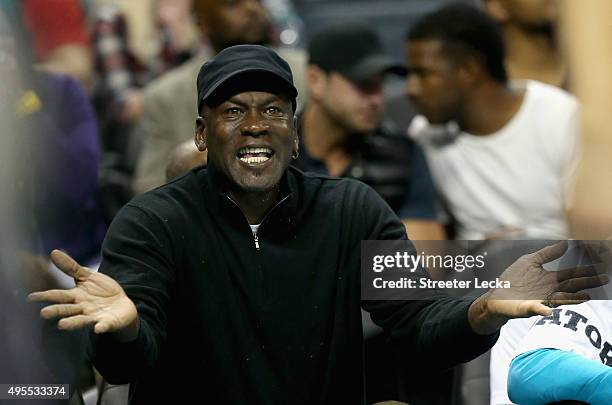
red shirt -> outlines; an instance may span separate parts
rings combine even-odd
[[[70,44],[77,45],[89,46],[89,40],[83,12],[78,0],[22,0],[22,14],[25,25],[32,36],[33,45],[36,51],[37,60],[44,60],[52,51],[61,46]]]

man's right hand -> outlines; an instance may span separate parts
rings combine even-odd
[[[28,297],[30,301],[43,301],[54,303],[41,309],[41,317],[45,319],[59,319],[58,328],[65,330],[74,330],[93,325],[95,334],[112,333],[117,340],[124,341],[130,341],[136,339],[139,327],[138,316],[136,307],[118,283],[110,277],[98,272],[94,272],[80,265],[68,255],[58,250],[53,250],[50,255],[52,262],[62,271],[75,279],[76,287],[69,290],[50,290],[32,293]]]

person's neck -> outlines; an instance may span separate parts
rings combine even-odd
[[[518,112],[523,102],[525,92],[514,90],[505,85],[495,82],[491,80],[478,86],[468,98],[465,103],[465,107],[458,120],[458,124],[462,130],[474,135],[487,136],[497,132],[507,125]]]
[[[278,202],[280,194],[280,187],[275,187],[274,189],[264,192],[257,193],[238,190],[229,190],[228,193],[229,197],[236,203],[246,218],[249,224],[252,225],[260,224],[266,215]]]
[[[562,86],[566,78],[566,69],[555,40],[545,33],[527,31],[511,24],[503,28],[507,53],[505,62],[508,70],[509,76],[513,79],[527,79],[536,80],[556,86]]]

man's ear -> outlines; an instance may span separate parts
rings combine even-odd
[[[293,159],[297,159],[298,156],[299,158],[299,148],[298,127],[298,122],[297,117],[294,117],[293,122],[294,120],[293,131],[293,138],[294,140],[293,151],[292,155]]]
[[[478,56],[467,56],[461,60],[457,75],[460,80],[464,83],[470,86],[474,83],[479,82],[481,77],[486,74],[486,69],[484,65],[486,63],[484,59]]]
[[[195,127],[195,137],[194,141],[199,151],[205,151],[207,148],[207,133],[206,128],[205,121],[203,117],[199,116],[196,120]]]
[[[299,142],[298,125],[298,119],[299,118],[295,117],[293,119],[293,134],[294,140],[296,147],[299,146]]]

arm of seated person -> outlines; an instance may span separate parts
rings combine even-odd
[[[508,391],[510,399],[515,403],[523,405],[543,405],[559,401],[571,400],[584,402],[593,405],[602,405],[609,404],[612,397],[612,368],[598,362],[570,352],[556,349],[537,349],[519,355],[512,361],[508,378]]]

